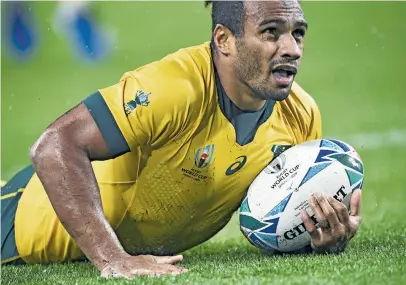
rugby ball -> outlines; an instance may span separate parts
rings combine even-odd
[[[311,238],[305,228],[300,213],[304,208],[316,223],[315,217],[308,203],[308,198],[312,193],[321,192],[333,197],[347,206],[348,210],[352,192],[357,188],[361,189],[364,181],[364,168],[361,160],[355,149],[343,141],[332,139],[321,139],[305,142],[289,148],[274,158],[268,166],[260,172],[249,187],[246,196],[242,202],[239,213],[240,228],[245,237],[255,246],[266,251],[292,252],[300,249],[310,244]]]

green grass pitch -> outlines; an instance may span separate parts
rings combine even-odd
[[[97,271],[88,263],[76,263],[61,265],[1,266],[1,284],[173,284],[406,284],[406,220],[405,216],[406,186],[406,98],[404,90],[404,67],[406,63],[405,48],[406,44],[405,29],[406,2],[302,2],[310,27],[306,41],[304,59],[297,80],[317,101],[322,113],[324,136],[342,139],[355,146],[363,158],[366,173],[363,195],[363,223],[358,234],[344,254],[324,256],[311,255],[283,256],[267,256],[259,252],[243,238],[238,229],[238,221],[235,217],[226,228],[210,241],[184,253],[185,259],[183,265],[190,271],[182,276],[158,278],[139,278],[134,281],[101,279]],[[54,33],[50,24],[55,2],[27,2],[39,22],[40,44],[34,58],[27,63],[17,63],[8,57],[3,45],[1,69],[1,153],[1,179],[9,179],[18,169],[29,163],[28,150],[38,136],[54,119],[97,88],[114,84],[124,72],[161,57],[184,46],[197,44],[210,39],[210,15],[201,2],[115,2],[95,3],[96,14],[114,33],[117,39],[112,56],[97,65],[86,65],[75,59],[65,40]]]

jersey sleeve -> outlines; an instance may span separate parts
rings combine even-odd
[[[198,99],[204,91],[204,81],[199,75],[188,72],[175,62],[168,62],[142,68],[136,72],[128,72],[121,79],[119,83],[99,90],[87,98],[83,102],[93,117],[107,144],[112,157],[116,157],[140,146],[147,146],[156,149],[179,136],[193,121],[196,112],[190,112],[200,103]]]

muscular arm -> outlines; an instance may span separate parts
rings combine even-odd
[[[169,105],[167,101],[167,90],[174,85],[167,74],[176,74],[174,82],[179,82],[179,72],[166,72],[165,70],[179,69],[177,62],[170,63],[166,61],[151,68],[146,68],[136,74],[127,72],[117,84],[101,89],[89,96],[79,105],[53,123],[41,136],[31,149],[31,158],[36,172],[43,185],[57,216],[69,234],[84,254],[100,271],[102,276],[108,276],[132,278],[137,275],[178,274],[188,271],[181,267],[173,265],[183,260],[183,256],[160,256],[142,255],[132,256],[125,251],[109,223],[105,218],[100,193],[91,162],[95,160],[106,160],[120,155],[135,147],[147,145],[158,147],[173,139],[183,127],[186,114],[178,115],[188,105],[185,94],[194,94],[200,92],[190,88],[191,84],[176,85],[176,98],[171,97],[173,104]],[[189,74],[184,70],[184,80],[191,80]],[[164,82],[157,87],[156,82]]]
[[[106,143],[87,107],[82,103],[54,122],[40,137],[32,148],[30,154],[34,167],[56,213],[64,227],[88,259],[100,270],[114,257],[127,255],[104,215],[99,188],[92,168],[91,161],[96,160],[103,160],[112,158]]]

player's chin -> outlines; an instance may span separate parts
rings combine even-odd
[[[289,96],[293,82],[293,78],[288,82],[283,82],[283,83],[276,81],[272,80],[274,78],[272,78],[270,86],[272,90],[269,94],[270,99],[277,101],[282,101],[286,99]]]
[[[267,99],[269,99],[277,101],[282,101],[286,99],[289,96],[291,88],[291,85],[284,87],[274,86],[276,87],[272,88],[272,91],[267,94],[269,94]]]

